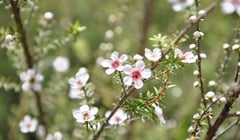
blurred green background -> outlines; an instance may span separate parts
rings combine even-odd
[[[54,17],[52,30],[54,34],[60,34],[72,22],[78,20],[82,25],[87,27],[74,42],[71,42],[55,51],[51,51],[44,59],[44,61],[52,60],[55,57],[61,55],[69,57],[71,64],[71,68],[68,74],[62,75],[54,74],[50,63],[43,73],[49,77],[45,79],[51,81],[44,84],[44,87],[55,90],[43,94],[43,101],[47,111],[51,111],[49,123],[50,122],[56,125],[49,130],[53,132],[59,129],[65,133],[66,139],[71,139],[71,134],[74,133],[73,127],[75,123],[71,115],[71,109],[77,106],[77,101],[69,99],[67,95],[68,91],[67,77],[73,76],[79,67],[84,66],[88,68],[91,76],[91,80],[96,86],[96,95],[97,105],[107,108],[112,108],[112,103],[119,93],[119,88],[110,76],[106,76],[103,69],[96,64],[96,60],[100,57],[104,57],[112,50],[117,50],[125,54],[133,55],[139,52],[141,44],[139,40],[142,33],[142,26],[145,21],[143,19],[145,10],[144,5],[147,0],[69,0],[47,1],[39,0],[37,10],[33,12],[32,20],[27,28],[27,35],[30,46],[34,44],[34,40],[33,36],[37,36],[38,19],[47,11],[54,13]],[[115,133],[124,134],[116,139],[137,140],[184,140],[187,136],[187,130],[191,122],[192,115],[197,112],[198,105],[200,98],[199,92],[193,88],[193,82],[198,79],[192,75],[193,71],[197,68],[193,63],[176,72],[172,79],[173,83],[177,86],[167,91],[165,101],[164,116],[167,121],[166,125],[161,125],[150,122],[142,123],[141,121],[137,121],[129,126],[120,129]],[[234,33],[234,29],[239,21],[239,18],[233,15],[224,15],[218,6],[200,25],[201,30],[205,35],[201,43],[202,52],[207,53],[208,59],[203,61],[203,71],[205,86],[210,80],[214,80],[218,77],[216,74],[222,61],[225,57],[222,48],[222,44],[230,41]],[[19,132],[17,123],[25,113],[30,107],[33,101],[25,103],[30,100],[28,95],[21,94],[12,90],[7,91],[0,88],[0,139],[4,140],[12,138],[10,135],[20,136],[18,139],[27,139]],[[186,17],[190,11],[176,13],[171,9],[171,5],[165,0],[153,0],[153,5],[147,10],[150,11],[148,31],[145,38],[146,42],[145,47],[151,48],[151,43],[148,38],[159,33],[170,36],[184,28],[188,22]],[[5,77],[10,80],[20,82],[16,70],[13,66],[4,49],[0,49],[0,75]],[[6,5],[0,4],[0,26],[7,27],[13,27],[14,23],[9,11],[5,9]],[[236,56],[232,55],[223,81],[228,84],[232,82]],[[189,40],[178,45],[182,50],[188,50],[188,45],[195,42],[192,38],[192,31],[188,32]],[[227,139],[234,135],[238,129],[236,127],[221,139]],[[205,7],[212,1],[206,0],[201,2],[200,8]],[[61,88],[54,85],[54,82],[60,82]],[[62,120],[69,123],[67,125],[61,124]],[[23,18],[27,17],[28,13],[23,13]],[[17,109],[18,106],[27,107],[23,109]],[[208,90],[206,85],[206,91]]]

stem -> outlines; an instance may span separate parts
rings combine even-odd
[[[33,68],[33,59],[31,54],[30,53],[29,46],[27,42],[27,38],[25,29],[24,29],[20,14],[20,7],[18,5],[18,0],[9,0],[11,7],[11,11],[14,17],[14,20],[17,27],[17,30],[20,36],[20,41],[22,45],[24,52],[25,59],[27,66],[28,70],[29,69]],[[37,107],[39,114],[39,119],[40,121],[43,125],[45,127],[46,133],[48,132],[47,125],[47,124],[44,118],[45,115],[44,114],[43,108],[42,106],[40,93],[36,91],[34,91],[34,95],[36,102]]]
[[[139,53],[141,56],[144,52],[144,50],[146,42],[146,38],[148,29],[150,25],[151,13],[152,8],[153,10],[153,0],[146,0],[146,2],[144,4],[144,14],[143,21],[141,29],[141,32],[139,40]]]
[[[125,94],[126,96],[126,90],[124,84],[122,75],[120,71],[118,72],[120,79],[122,88],[123,92],[121,93],[124,93],[120,96],[123,97]]]

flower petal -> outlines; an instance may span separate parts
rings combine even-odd
[[[115,70],[110,68],[111,69],[108,69],[104,72],[108,75],[109,75],[115,72]]]
[[[114,60],[118,58],[119,54],[117,51],[115,51],[111,54],[110,58]]]
[[[128,64],[124,66],[123,69],[124,73],[129,75],[132,69],[132,66]]]
[[[123,62],[127,60],[128,56],[126,54],[122,54],[124,55],[121,55],[119,59],[121,61],[119,62]]]
[[[89,111],[89,106],[87,105],[82,105],[79,110],[82,112]]]
[[[90,115],[95,116],[93,115],[97,114],[98,110],[98,108],[94,107],[92,107],[90,111]]]
[[[125,85],[130,86],[132,83],[132,78],[128,77],[130,76],[125,76],[127,77],[124,77],[123,81]]]
[[[142,61],[137,61],[136,64],[136,68],[140,69],[140,70],[144,69],[145,65],[146,64]]]
[[[226,1],[221,4],[221,8],[223,12],[223,13],[228,14],[230,14],[234,12],[235,11],[235,7],[234,6],[231,2]]]
[[[101,63],[101,66],[104,67],[111,67],[111,60],[105,59],[107,60],[103,60]]]
[[[151,77],[151,73],[152,73],[150,69],[144,69],[142,72],[142,77],[148,79],[146,78],[150,78]]]
[[[137,89],[141,89],[139,88],[143,87],[143,83],[142,80],[137,80],[135,81],[134,82],[134,87]]]

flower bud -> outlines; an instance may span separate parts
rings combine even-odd
[[[198,70],[194,70],[193,73],[193,75],[198,76],[199,75],[199,71]]]
[[[204,36],[204,33],[199,31],[195,31],[193,34],[194,38],[198,38]]]
[[[190,44],[189,47],[189,49],[195,49],[196,48],[196,44]]]
[[[227,101],[225,97],[222,97],[219,99],[221,103],[226,103]]]
[[[196,88],[200,86],[200,82],[199,81],[195,81],[193,84],[194,87]]]
[[[196,22],[197,18],[196,16],[190,16],[189,19],[192,23]]]
[[[217,85],[215,81],[211,80],[210,82],[209,80],[208,86],[216,86]]]
[[[201,118],[200,117],[199,113],[197,113],[193,115],[193,119],[197,120]]]
[[[235,44],[232,46],[232,50],[238,50],[240,47],[240,45],[239,44]]]
[[[194,131],[193,125],[192,127],[191,125],[188,129],[188,133],[193,133]]]
[[[227,43],[224,43],[222,47],[224,48],[222,49],[227,49],[231,46]]]
[[[204,53],[201,53],[200,56],[202,59],[206,59],[207,57],[208,56]]]
[[[198,14],[201,16],[205,16],[206,15],[206,11],[204,10],[199,10]]]
[[[52,12],[45,12],[43,17],[44,17],[45,20],[52,20],[54,16]]]
[[[8,33],[5,37],[5,41],[9,42],[12,41],[13,41],[14,37],[13,35],[9,34]]]

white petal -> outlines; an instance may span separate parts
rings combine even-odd
[[[111,54],[110,58],[113,59],[114,59],[118,58],[119,54],[117,51],[115,51]]]
[[[108,75],[109,75],[115,72],[115,70],[110,68],[111,69],[108,69],[104,72]]]
[[[31,85],[28,83],[26,82],[22,84],[22,87],[23,91],[29,92],[30,90],[31,92]]]
[[[121,55],[120,59],[119,57],[120,61],[121,62],[125,62],[127,60],[128,56],[126,54],[122,54],[124,55]]]
[[[135,54],[133,58],[135,60],[142,60],[143,58],[141,55],[137,54]]]
[[[179,4],[174,4],[172,7],[174,11],[178,12],[182,10],[183,10],[183,9],[182,5],[178,3]]]
[[[43,81],[44,77],[40,74],[37,74],[36,77],[36,81],[40,82]]]
[[[79,110],[82,112],[89,111],[89,106],[87,105],[82,105]]]
[[[125,76],[127,77],[124,77],[123,81],[125,85],[130,86],[132,84],[132,80],[129,76]]]
[[[28,69],[27,71],[27,75],[32,76],[34,77],[35,73],[35,70],[33,69]]]
[[[111,60],[110,60],[106,59],[108,60],[104,60],[101,62],[101,66],[104,67],[111,67]]]
[[[235,9],[234,5],[230,2],[226,1],[225,3],[224,1],[221,5],[221,8],[223,12],[223,13],[228,14],[230,14],[234,12],[235,10]]]
[[[150,69],[144,69],[141,74],[142,74],[142,77],[145,78],[150,78],[151,77],[151,73],[152,73]]]
[[[124,73],[129,75],[132,69],[132,66],[127,64],[127,66],[126,64],[123,68]]]
[[[145,65],[146,64],[142,61],[137,61],[136,64],[136,68],[140,69],[140,70],[144,69]]]
[[[94,107],[92,107],[90,111],[90,115],[92,115],[92,116],[96,114],[97,114],[98,110],[98,108]]]
[[[20,75],[20,80],[22,81],[26,81],[28,76],[27,75],[25,72],[24,72],[20,73],[19,77]]]
[[[240,15],[240,7],[239,5],[236,9],[236,11],[239,17]]]
[[[76,84],[77,80],[75,78],[71,77],[70,79],[69,77],[68,83],[71,85]]]
[[[109,116],[111,113],[111,111],[107,111],[105,114],[105,118],[109,117]]]
[[[34,91],[40,91],[42,88],[41,84],[37,83],[35,83],[35,85],[34,83],[32,87]]]
[[[142,80],[136,80],[138,81],[134,81],[134,87],[137,89],[141,89],[139,88],[143,87],[143,83]]]

